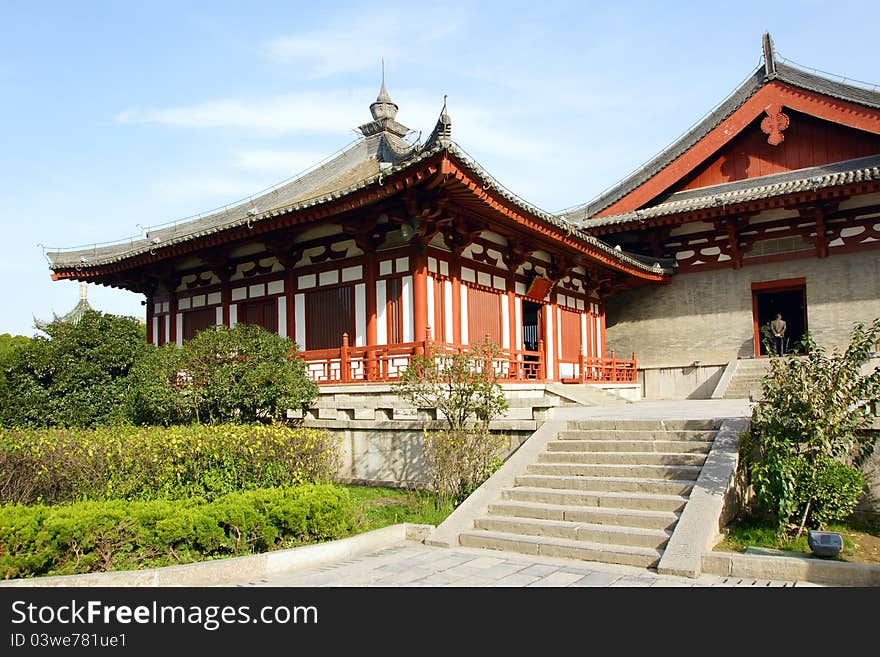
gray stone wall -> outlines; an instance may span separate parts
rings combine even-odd
[[[707,399],[711,397],[723,374],[726,363],[717,364],[701,362],[697,367],[692,363],[681,366],[639,368],[638,378],[642,386],[642,398],[647,399]]]
[[[778,263],[749,265],[739,270],[728,269],[673,275],[671,283],[665,286],[647,286],[619,293],[606,300],[607,347],[619,353],[635,352],[640,367],[681,366],[695,362],[718,363],[753,355],[752,283],[804,277],[806,281],[807,316],[808,329],[817,341],[827,347],[846,345],[853,323],[857,321],[869,322],[880,315],[880,249],[835,256],[824,258],[808,258]]]
[[[325,429],[332,435],[340,439],[342,458],[337,476],[340,481],[397,487],[424,488],[428,482],[424,461],[423,440],[424,430],[443,429],[445,424],[434,409],[411,408],[385,384],[322,386],[315,404],[301,419],[305,426]],[[503,435],[506,440],[501,456],[504,460],[546,420],[550,409],[563,403],[560,397],[546,392],[544,384],[506,384],[502,386],[509,407],[503,415],[490,423],[490,430]]]

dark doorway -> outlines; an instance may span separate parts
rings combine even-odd
[[[522,334],[523,344],[522,348],[527,351],[537,351],[541,333],[540,326],[541,313],[542,305],[537,303],[523,300],[522,305]]]
[[[524,351],[538,352],[539,348],[539,343],[542,338],[541,320],[542,316],[542,305],[534,302],[522,300],[522,337],[523,343],[521,347]],[[540,359],[538,355],[526,354],[523,358],[524,372],[525,378],[534,379],[542,376],[539,365]]]
[[[784,349],[786,354],[803,353],[800,343],[807,331],[807,312],[805,285],[801,283],[792,284],[783,281],[760,284],[753,284],[753,311],[755,326],[755,353],[764,356],[768,355],[765,335],[769,324],[779,313],[785,321],[787,328],[784,340]]]

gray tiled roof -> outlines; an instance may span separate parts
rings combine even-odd
[[[387,118],[366,124],[365,137],[333,159],[301,177],[242,204],[192,220],[150,230],[144,238],[88,248],[46,252],[54,271],[76,268],[82,271],[123,261],[148,252],[274,217],[334,201],[366,187],[381,183],[381,178],[403,171],[444,150],[454,155],[470,169],[472,174],[517,209],[617,261],[640,270],[657,274],[656,269],[612,248],[598,239],[578,230],[571,224],[528,203],[505,188],[451,140],[451,122],[444,109],[435,128],[424,145],[411,145],[392,131],[384,130],[373,131],[379,121],[391,121]]]
[[[737,89],[711,113],[672,145],[640,169],[592,201],[562,213],[563,218],[579,224],[588,219],[593,225],[593,217],[649,180],[680,156],[695,145],[705,136],[731,115],[762,87],[774,79],[800,88],[869,107],[880,108],[880,92],[836,81],[781,63],[775,63],[776,71],[767,77],[763,64]]]
[[[586,229],[625,224],[680,213],[747,202],[805,191],[812,191],[864,181],[880,181],[880,155],[866,157],[813,167],[673,193],[650,206],[637,210],[591,219],[584,223]]]

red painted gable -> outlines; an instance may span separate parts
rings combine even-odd
[[[747,140],[754,133],[750,129],[757,125],[766,140],[773,135],[761,130],[760,126],[766,118],[772,123],[779,109],[790,118],[790,125],[780,131],[784,138],[780,145],[784,144],[792,127],[791,118],[810,117],[821,123],[826,123],[873,136],[880,135],[880,110],[825,95],[774,80],[762,87],[736,110],[696,143],[648,180],[596,214],[599,217],[630,211],[647,206],[656,198],[676,189],[682,189],[709,167],[724,152],[735,153],[735,146],[729,146],[741,135]],[[735,163],[728,172],[721,175],[734,175],[736,168]],[[749,172],[747,177],[763,175]],[[837,147],[831,146],[827,152],[834,152]],[[868,155],[880,152],[873,149]],[[759,152],[754,152],[756,159],[760,157]],[[768,125],[769,132],[773,132],[772,127]]]
[[[869,133],[826,121],[786,108],[784,112],[789,119],[789,126],[782,132],[783,140],[775,146],[768,142],[768,134],[761,129],[762,117],[755,118],[740,134],[670,190],[677,191],[692,189],[817,166],[871,155],[880,154],[880,135]]]

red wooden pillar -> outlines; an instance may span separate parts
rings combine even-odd
[[[349,356],[349,338],[348,333],[343,333],[342,340],[342,345],[340,351],[340,382],[349,382],[351,379]]]
[[[452,314],[453,336],[446,336],[446,341],[457,345],[461,344],[461,290],[460,273],[461,269],[459,261],[456,257],[450,264],[452,299],[452,308],[447,310]]]
[[[509,348],[508,360],[509,358],[508,373],[508,378],[515,380],[519,380],[522,378],[518,370],[519,354],[521,347],[516,338],[516,298],[514,290],[515,288],[515,276],[512,271],[507,280],[508,318]]]
[[[424,342],[426,338],[426,333],[428,322],[427,295],[427,259],[425,250],[418,250],[413,258],[414,262],[413,273],[413,337],[415,342]]]
[[[365,302],[366,324],[366,347],[372,347],[378,344],[378,336],[377,302],[376,283],[378,275],[378,259],[375,251],[365,251]],[[375,380],[377,376],[376,351],[368,349],[366,355],[366,376],[368,380]]]

